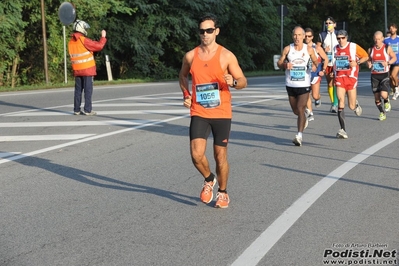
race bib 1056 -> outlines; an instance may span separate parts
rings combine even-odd
[[[196,100],[199,104],[205,108],[212,108],[216,107],[220,105],[220,96],[219,85],[216,81],[215,83],[201,84],[196,85]]]

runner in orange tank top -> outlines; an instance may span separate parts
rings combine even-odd
[[[191,120],[190,125],[190,151],[193,164],[205,179],[200,196],[201,201],[207,204],[213,200],[213,188],[217,181],[219,186],[215,206],[219,208],[227,208],[230,200],[226,190],[229,171],[229,166],[227,158],[227,146],[230,132],[232,115],[231,97],[230,88],[241,89],[247,86],[247,80],[239,66],[237,58],[232,52],[216,43],[216,36],[221,32],[215,15],[208,15],[201,18],[199,22],[199,32],[201,40],[201,44],[185,54],[179,76],[179,82],[183,95],[184,101],[183,105],[190,109]],[[217,178],[210,169],[209,162],[205,154],[208,137],[211,131],[214,139],[213,146]],[[193,80],[190,93],[188,77],[190,73]]]

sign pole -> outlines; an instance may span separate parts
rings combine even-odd
[[[66,28],[65,26],[69,25],[75,21],[76,17],[76,12],[74,7],[71,3],[67,2],[63,2],[60,7],[59,10],[58,14],[61,22],[62,22],[63,26],[64,49],[64,67],[65,79],[65,83],[67,83],[67,65],[66,44]]]
[[[283,7],[285,6],[281,5],[281,15],[280,13],[281,21],[281,49],[280,49],[282,52],[283,48],[283,25],[284,17],[283,10],[284,8]]]
[[[67,65],[66,48],[66,28],[64,24],[63,28],[63,32],[64,44],[64,67],[65,79],[65,83],[67,83]]]
[[[385,35],[387,30],[388,30],[387,15],[387,2],[388,1],[384,0],[384,10],[385,24],[384,37]]]

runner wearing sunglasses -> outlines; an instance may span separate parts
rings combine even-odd
[[[334,60],[335,86],[337,87],[338,107],[338,118],[340,126],[341,127],[336,136],[341,139],[347,139],[348,137],[345,126],[345,117],[344,113],[345,103],[345,97],[347,94],[349,108],[354,111],[357,116],[362,115],[362,109],[357,100],[357,84],[359,69],[360,69],[359,65],[367,61],[369,57],[367,52],[361,47],[355,43],[351,42],[348,42],[348,33],[344,30],[338,30],[337,37],[338,45],[334,47],[334,53],[335,57]]]
[[[205,179],[200,196],[201,201],[207,204],[213,200],[213,188],[217,182],[219,186],[216,196],[215,208],[227,208],[230,200],[226,190],[229,171],[229,166],[227,158],[227,147],[231,127],[232,113],[232,106],[230,88],[241,89],[247,87],[247,80],[242,71],[234,54],[216,42],[216,38],[220,31],[216,16],[211,15],[200,18],[198,31],[201,40],[201,44],[185,54],[179,76],[180,87],[183,93],[184,106],[190,109],[191,120],[190,125],[190,151],[193,164]],[[216,163],[216,178],[210,169],[208,160],[205,154],[208,136],[212,131],[214,155]],[[191,73],[192,84],[190,93],[188,77]]]
[[[325,74],[328,64],[328,58],[326,54],[322,48],[316,45],[313,41],[314,35],[314,31],[310,28],[305,28],[305,43],[316,51],[316,55],[318,59],[318,63],[317,67],[312,65],[311,78],[311,84],[312,96],[315,102],[315,107],[320,107],[321,104],[320,85],[322,78]],[[309,122],[314,120],[311,97],[309,97],[307,104],[306,114]]]
[[[321,32],[319,35],[319,39],[317,43],[317,47],[322,47],[327,55],[329,60],[328,66],[326,70],[326,79],[327,83],[328,93],[330,97],[331,105],[330,112],[337,113],[338,103],[336,92],[336,87],[334,86],[333,79],[334,79],[333,72],[334,56],[334,52],[333,48],[338,44],[336,37],[337,30],[335,29],[336,25],[336,21],[331,17],[327,17],[325,23],[326,27],[326,31]]]

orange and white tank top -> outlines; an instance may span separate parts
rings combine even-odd
[[[371,73],[374,74],[386,73],[389,72],[389,66],[384,67],[381,62],[387,62],[391,59],[390,58],[387,52],[386,46],[387,45],[383,44],[382,47],[378,48],[375,45],[371,50],[370,57],[372,61],[372,66]]]
[[[199,58],[200,47],[199,46],[195,48],[193,61],[191,65],[190,72],[192,79],[192,104],[190,110],[190,116],[199,116],[205,118],[223,118],[232,119],[231,93],[223,75],[227,73],[227,71],[222,69],[220,63],[220,57],[223,46],[218,45],[216,53],[210,60],[205,61]]]

